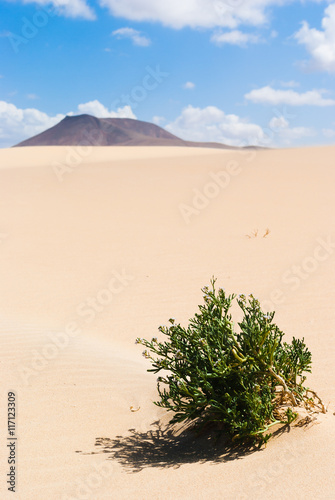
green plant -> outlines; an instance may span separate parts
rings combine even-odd
[[[214,277],[211,281],[211,289],[203,287],[204,305],[199,305],[199,312],[190,320],[187,329],[177,324],[173,318],[169,319],[170,326],[159,326],[159,331],[168,337],[168,341],[137,339],[135,343],[140,343],[147,348],[143,354],[152,364],[151,373],[165,372],[157,380],[157,386],[160,399],[155,405],[166,408],[174,413],[171,423],[186,421],[195,421],[196,425],[216,424],[223,429],[235,440],[251,440],[260,444],[264,443],[273,435],[267,431],[275,424],[290,424],[297,416],[294,408],[303,404],[313,406],[313,397],[308,397],[308,392],[317,398],[317,395],[304,386],[305,377],[302,373],[311,371],[311,354],[303,340],[293,338],[291,344],[282,341],[283,333],[273,321],[274,312],[264,314],[260,307],[259,301],[251,295],[247,298],[242,294],[236,299],[243,313],[243,318],[239,325],[239,332],[235,332],[230,309],[236,295],[227,295],[223,289],[215,290],[215,281]]]

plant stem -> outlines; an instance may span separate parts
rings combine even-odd
[[[280,384],[281,385],[283,386],[284,391],[290,398],[292,402],[293,406],[297,406],[297,402],[295,397],[293,393],[289,390],[284,379],[279,375],[274,372],[273,367],[269,366],[268,365],[268,369],[269,371]]]

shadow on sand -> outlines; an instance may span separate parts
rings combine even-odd
[[[96,438],[95,451],[82,454],[108,454],[107,459],[117,461],[129,473],[139,472],[148,467],[158,467],[163,468],[168,467],[179,468],[182,464],[201,463],[220,463],[243,458],[252,453],[264,451],[264,446],[260,449],[256,446],[236,445],[225,435],[207,427],[199,436],[190,427],[182,428],[178,432],[170,426],[164,427],[157,421],[152,424],[153,429],[146,432],[140,432],[134,429],[129,429],[129,436],[117,436],[113,439],[101,437]],[[287,425],[276,431],[273,435],[278,435],[290,430]]]

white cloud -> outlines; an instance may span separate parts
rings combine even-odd
[[[60,114],[52,116],[33,108],[22,109],[18,108],[13,104],[4,101],[0,101],[0,147],[9,147],[23,140],[38,134],[60,122],[66,115]],[[132,118],[136,118],[129,106],[122,108],[118,108],[117,111],[110,111],[98,101],[96,100],[83,104],[79,104],[76,113],[71,112],[67,113],[68,115],[79,114],[83,114],[87,113],[99,117],[109,117]]]
[[[79,17],[84,19],[93,20],[97,18],[93,10],[87,3],[85,0],[21,0],[21,2],[25,4],[29,3],[33,3],[38,5],[47,7],[49,12],[51,12],[50,5],[52,6],[52,12],[55,12],[66,17],[75,18]],[[13,3],[17,0],[6,0]]]
[[[159,116],[153,116],[152,121],[155,124],[159,126],[160,125],[166,121],[165,117]]]
[[[227,27],[233,29],[242,24],[255,26],[264,25],[269,19],[269,15],[268,8],[272,6],[290,4],[293,0],[173,0],[132,0],[99,0],[100,5],[108,8],[114,16],[121,17],[134,21],[146,21],[161,22],[163,25],[178,29],[188,26],[194,28],[203,27],[207,28],[222,27]],[[313,0],[317,2],[321,0]]]
[[[79,113],[84,114],[89,114],[95,116],[99,118],[128,118],[137,119],[133,112],[130,106],[125,106],[122,108],[118,108],[116,111],[110,110],[98,101],[98,100],[94,100],[83,104],[78,104],[78,109]]]
[[[189,82],[186,82],[183,86],[184,89],[191,90],[195,88],[195,84],[193,82],[187,81]]]
[[[119,39],[130,39],[133,43],[135,45],[145,47],[149,46],[151,44],[151,40],[143,35],[138,31],[132,28],[126,27],[115,30],[111,34]]]
[[[250,43],[260,43],[260,38],[256,35],[244,33],[238,30],[233,30],[233,31],[222,33],[224,32],[218,32],[213,34],[211,38],[212,42],[218,45],[228,44],[232,45],[236,45],[242,47],[246,47]]]
[[[295,141],[306,138],[315,136],[316,134],[315,130],[311,128],[305,127],[290,127],[289,122],[282,116],[276,116],[271,119],[269,123],[269,131],[267,131],[269,137],[271,137],[274,144],[278,144],[287,146],[295,143]]]
[[[322,132],[325,137],[328,138],[332,139],[335,138],[335,129],[322,129]]]
[[[286,82],[284,81],[281,82],[281,86],[287,88],[296,88],[300,87],[300,83],[293,80],[289,81]]]
[[[0,147],[9,147],[22,140],[37,134],[53,126],[63,119],[64,115],[59,114],[55,116],[50,116],[36,109],[31,108],[25,109],[18,109],[15,105],[0,100]]]
[[[250,101],[256,103],[274,105],[279,105],[283,104],[293,106],[302,106],[306,105],[313,106],[320,106],[322,107],[335,105],[335,100],[331,99],[326,99],[321,95],[326,92],[323,90],[314,90],[301,93],[291,90],[278,90],[266,85],[265,87],[253,90],[245,95],[245,98]]]
[[[213,106],[209,106],[203,109],[190,106],[184,108],[181,114],[176,120],[165,127],[168,131],[186,140],[208,142],[218,142],[234,146],[243,146],[251,144],[259,145],[267,143],[267,138],[261,127],[237,116],[232,114],[228,115],[218,108]]]
[[[176,120],[164,127],[170,132],[186,140],[206,142],[217,142],[233,146],[244,146],[251,145],[271,147],[276,147],[293,145],[302,140],[316,135],[315,130],[307,127],[291,127],[287,118],[283,116],[276,116],[272,118],[267,127],[263,128],[259,125],[251,122],[247,119],[231,114],[226,114],[217,107],[211,106],[202,109],[189,106],[184,108],[181,114]]]
[[[272,129],[279,129],[286,128],[289,126],[289,122],[283,117],[285,116],[278,116],[274,117],[273,117],[269,123],[269,127]]]
[[[325,10],[325,15],[322,21],[322,26],[323,30],[318,30],[314,28],[310,28],[308,23],[304,21],[301,28],[294,36],[298,43],[304,45],[311,56],[311,61],[306,65],[312,69],[329,72],[335,72],[335,4],[330,4]]]

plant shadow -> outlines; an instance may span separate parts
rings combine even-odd
[[[212,428],[207,428],[200,434],[196,434],[193,429],[188,426],[178,430],[169,425],[165,427],[159,420],[151,424],[154,428],[146,432],[141,432],[134,429],[129,429],[129,434],[125,436],[118,436],[114,438],[96,437],[95,450],[87,454],[108,454],[107,460],[116,460],[128,473],[135,473],[149,467],[155,467],[164,468],[168,467],[177,468],[184,464],[199,463],[220,463],[243,458],[256,451],[260,452],[265,449],[254,445],[247,446],[233,443],[228,436]],[[282,429],[278,429],[273,435],[281,434],[288,430],[286,426]]]

